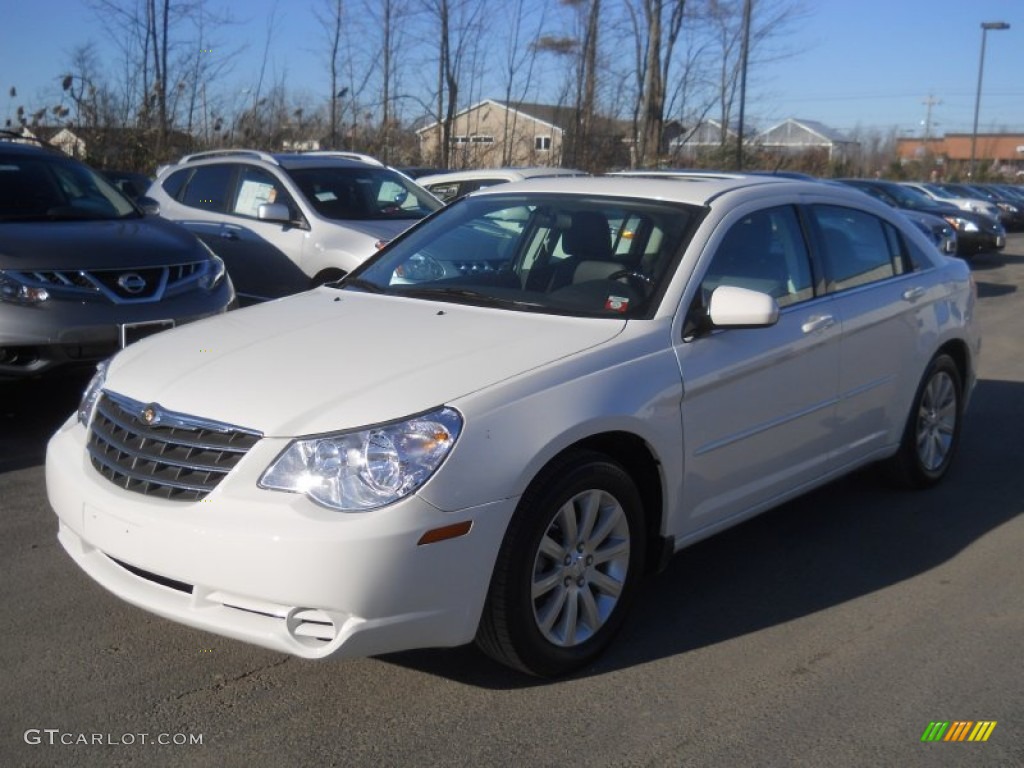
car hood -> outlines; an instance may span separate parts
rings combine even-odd
[[[0,222],[0,268],[18,270],[115,269],[119,268],[164,265],[206,258],[206,253],[193,235],[175,224],[152,217],[111,220],[11,222]]]
[[[327,287],[194,323],[147,339],[127,348],[112,363],[105,388],[142,402],[263,432],[266,436],[292,436],[329,432],[401,418],[447,404],[462,396],[612,339],[626,326],[624,320],[563,317],[342,291]]]

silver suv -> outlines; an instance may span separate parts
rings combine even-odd
[[[153,216],[146,216],[109,182],[92,169],[52,148],[27,144],[15,134],[0,133],[0,380],[23,379],[77,364],[93,364],[135,340],[160,330],[225,311],[237,302],[222,261],[185,229]]]
[[[278,298],[342,277],[375,252],[377,247],[441,206],[441,202],[405,176],[366,156],[340,152],[268,153],[250,150],[219,150],[186,156],[178,163],[160,170],[143,203],[164,217],[180,223],[197,235],[224,260],[239,295],[248,301]]]

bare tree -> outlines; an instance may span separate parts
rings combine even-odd
[[[537,59],[538,48],[534,45],[523,45],[524,36],[538,41],[546,20],[547,3],[541,2],[539,8],[528,6],[526,0],[518,0],[508,6],[509,12],[510,31],[507,41],[506,53],[503,65],[504,91],[504,100],[507,105],[524,101],[532,86],[534,69]],[[512,161],[516,139],[517,120],[519,112],[516,110],[511,112],[511,121],[505,120],[502,141],[502,165],[508,166]],[[524,22],[527,16],[536,17],[536,28],[532,34],[523,30]]]
[[[330,80],[329,123],[330,148],[338,148],[339,107],[343,98],[347,95],[347,89],[343,89],[340,84],[340,67],[339,56],[341,52],[343,38],[344,8],[342,0],[324,0],[324,9],[315,12],[315,16],[322,26],[324,31],[327,50],[327,60]]]
[[[673,59],[673,52],[685,18],[686,0],[641,0],[641,8],[645,25],[645,34],[638,36],[637,49],[643,56],[637,55],[642,65],[637,79],[641,82],[641,96],[638,107],[637,129],[635,135],[636,146],[635,163],[641,167],[656,166],[661,151],[665,119],[666,88]]]
[[[467,52],[479,36],[478,21],[484,5],[473,0],[423,0],[423,7],[427,15],[428,25],[437,36],[437,74],[435,96],[435,118],[438,126],[439,140],[434,162],[443,168],[449,168],[451,160],[451,141],[452,127],[459,107],[460,91]]]

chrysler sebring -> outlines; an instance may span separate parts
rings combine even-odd
[[[79,408],[48,444],[47,485],[64,549],[85,572],[117,596],[176,622],[306,658],[353,657],[474,642],[501,663],[540,676],[563,675],[596,659],[620,627],[644,574],[692,543],[869,463],[903,486],[930,487],[950,470],[974,380],[980,341],[974,322],[975,289],[966,263],[943,255],[898,212],[850,188],[783,178],[723,175],[686,178],[578,178],[523,181],[475,192],[416,225],[339,283],[160,334],[127,348],[99,368]]]

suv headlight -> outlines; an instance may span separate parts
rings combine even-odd
[[[302,493],[323,506],[342,511],[363,511],[385,506],[413,493],[431,477],[451,450],[461,431],[463,420],[458,411],[448,407],[443,408],[399,422],[356,431],[324,436],[296,439],[280,454],[262,476],[258,485],[267,489]]]
[[[199,279],[199,286],[206,290],[213,290],[224,280],[226,273],[226,267],[222,259],[218,256],[203,242],[199,241],[207,251],[210,262],[206,270]]]
[[[17,275],[0,270],[0,302],[7,302],[30,306],[40,304],[50,298],[49,293],[45,288],[28,285],[21,280]]]
[[[97,402],[104,386],[110,360],[104,360],[97,364],[97,370],[84,391],[77,411],[78,421],[84,426],[88,428]]]

